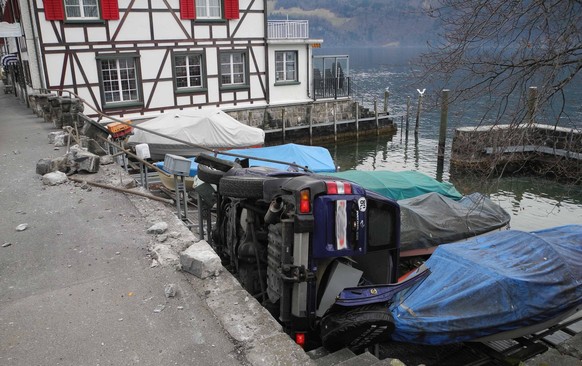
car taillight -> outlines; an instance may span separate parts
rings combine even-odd
[[[327,193],[328,194],[352,194],[352,188],[351,184],[347,182],[337,181],[326,181]]]
[[[305,214],[310,213],[311,211],[310,192],[309,188],[304,190],[300,191],[300,199],[299,212]]]
[[[305,333],[296,333],[295,336],[295,340],[297,344],[303,348],[304,348],[305,344]]]

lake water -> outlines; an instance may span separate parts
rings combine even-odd
[[[438,91],[427,89],[420,118],[419,135],[416,139],[413,133],[418,99],[417,88],[425,88],[412,84],[410,59],[419,53],[419,49],[409,48],[362,49],[322,49],[317,50],[317,55],[350,55],[350,73],[358,100],[365,106],[372,107],[374,98],[378,100],[379,109],[383,108],[384,91],[389,88],[389,112],[393,115],[399,131],[393,136],[382,136],[337,144],[325,145],[330,151],[341,170],[353,169],[366,170],[415,170],[437,178],[437,151],[440,108],[432,98]],[[467,107],[451,105],[449,110],[447,152],[442,179],[453,183],[461,193],[466,194],[477,191],[487,194],[512,215],[511,227],[515,229],[532,230],[567,224],[582,224],[582,186],[566,185],[540,178],[515,177],[487,178],[480,176],[455,176],[450,174],[448,163],[452,136],[455,128],[477,124],[475,106]],[[582,87],[569,89],[568,118],[560,121],[560,125],[573,128],[577,121],[582,121]],[[407,137],[402,129],[408,96],[411,97],[410,121],[411,131]]]

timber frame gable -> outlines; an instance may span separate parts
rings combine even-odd
[[[196,15],[195,0],[99,0],[100,8],[89,18],[68,18],[62,0],[34,0],[33,14],[38,34],[38,51],[45,88],[51,90],[70,90],[106,114],[123,117],[139,116],[173,109],[200,108],[207,106],[224,108],[268,104],[269,86],[267,69],[266,0],[216,0],[221,6],[221,17],[210,19]],[[90,111],[86,110],[87,116],[96,117]]]

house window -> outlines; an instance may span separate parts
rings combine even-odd
[[[102,91],[105,105],[116,103],[129,102],[140,102],[140,96],[138,86],[138,76],[136,60],[134,57],[117,57],[115,58],[103,58],[99,60],[100,71],[102,87]]]
[[[199,19],[222,19],[221,2],[222,0],[196,0],[196,17]]]
[[[294,81],[298,81],[297,74],[297,51],[275,51],[275,68],[276,82]]]
[[[67,19],[99,19],[99,7],[98,0],[65,0],[65,13]]]
[[[200,88],[204,87],[203,82],[203,56],[200,52],[196,54],[176,54],[174,57],[174,64],[176,89]]]
[[[247,81],[246,74],[246,52],[224,52],[220,54],[220,60],[221,82],[222,86],[235,85],[246,85]]]

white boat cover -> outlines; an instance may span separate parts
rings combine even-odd
[[[226,149],[259,146],[264,143],[265,134],[263,130],[243,124],[219,109],[212,108],[192,111],[180,111],[162,114],[155,118],[139,124],[137,126],[200,146],[213,149]],[[172,140],[136,128],[133,135],[128,139],[131,145],[143,143],[158,145],[184,145]]]

